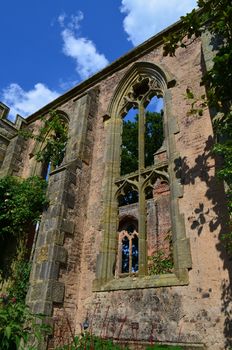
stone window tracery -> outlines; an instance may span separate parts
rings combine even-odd
[[[138,232],[136,238],[138,241],[138,272],[141,277],[148,273],[147,260],[147,241],[146,218],[146,199],[149,189],[152,194],[153,184],[159,175],[156,170],[159,169],[163,172],[163,176],[168,180],[167,164],[162,164],[157,168],[153,168],[154,160],[154,155],[152,161],[148,162],[146,158],[146,135],[147,115],[146,108],[154,96],[161,99],[161,90],[157,88],[157,84],[148,77],[140,75],[132,86],[128,93],[123,99],[125,105],[120,112],[121,118],[125,117],[126,112],[134,108],[137,112],[135,120],[137,127],[137,135],[132,135],[138,139],[138,143],[134,141],[134,145],[138,146],[138,151],[134,153],[137,157],[137,165],[135,168],[136,160],[132,166],[132,172],[127,170],[128,174],[122,169],[123,157],[123,143],[121,147],[120,173],[123,174],[114,182],[117,188],[116,195],[120,205],[128,205],[137,202],[138,208]],[[131,257],[132,245],[132,238],[124,231],[119,236],[118,257],[125,256],[125,261],[128,260],[128,264],[125,262],[127,269],[123,267],[123,263],[119,262],[119,273],[129,273],[133,272],[130,264],[129,267],[129,257]],[[162,141],[158,147],[162,147]],[[159,135],[152,135],[158,138]],[[124,122],[122,122],[122,127],[124,126]],[[154,149],[152,153],[158,150]],[[121,131],[123,136],[124,130]],[[135,156],[132,153],[131,157]],[[163,129],[162,121],[161,126]]]
[[[153,216],[163,214],[164,220],[153,220],[152,225],[153,232],[165,236],[166,232],[162,232],[162,226],[165,226],[165,230],[172,234],[174,264],[172,282],[167,278],[162,278],[163,284],[180,284],[180,274],[187,283],[186,271],[191,265],[191,259],[189,250],[188,241],[185,237],[184,224],[178,208],[178,196],[182,196],[178,181],[175,177],[173,166],[173,161],[176,156],[174,134],[177,128],[170,112],[170,95],[167,88],[175,83],[164,74],[159,67],[150,63],[139,62],[131,69],[119,85],[111,102],[109,113],[110,118],[106,118],[105,129],[107,134],[106,183],[104,190],[104,201],[105,205],[104,218],[104,235],[97,264],[97,278],[95,282],[95,289],[105,290],[124,288],[128,289],[144,285],[151,287],[157,282],[148,276],[149,272],[148,258],[156,244],[163,240],[161,236],[154,240],[148,239],[147,222],[151,219],[148,214],[149,206],[153,208]],[[132,172],[122,172],[121,165],[123,119],[131,109],[137,110],[138,134],[138,166],[134,168]],[[158,149],[154,149],[154,156],[148,160],[148,152],[146,142],[146,109],[154,96],[157,100],[164,98],[164,111],[162,115],[164,128],[164,142],[160,143]],[[130,234],[126,228],[120,230],[120,215],[125,211],[124,220],[126,224],[130,224],[130,212],[126,212],[126,207],[137,216],[138,228]],[[136,271],[133,271],[132,254],[133,240],[137,240],[138,247],[137,251],[138,257]],[[127,284],[126,279],[113,279],[123,274],[129,276],[134,273],[141,279],[136,282],[132,280]],[[164,211],[163,207],[168,207],[169,213],[169,219]],[[184,251],[185,257],[181,257]]]
[[[130,274],[136,274],[138,271],[138,265],[139,251],[138,242],[139,238],[137,230],[138,226],[138,223],[136,219],[129,217],[125,217],[122,222],[121,221],[119,225],[118,240],[118,254],[116,276],[119,277],[124,276]]]
[[[124,230],[120,232],[119,233],[119,246],[118,250],[119,254],[119,276],[122,272],[122,274],[127,273],[137,273],[138,271],[138,238],[139,240],[138,234],[139,233],[135,231],[131,232]]]

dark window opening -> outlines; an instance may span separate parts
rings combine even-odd
[[[137,272],[138,270],[138,236],[137,238],[136,234],[132,240],[132,272]]]
[[[138,203],[139,195],[138,197],[138,192],[135,190],[131,190],[127,192],[127,193],[119,195],[118,199],[118,203],[119,207],[131,204]]]
[[[134,85],[133,87],[134,93],[134,99],[140,99],[140,101],[144,94],[145,94],[149,91],[149,87],[148,82],[149,84],[149,79],[144,79],[143,81],[139,83]]]
[[[129,271],[129,262],[130,252],[129,239],[127,237],[123,237],[125,238],[122,241],[122,268],[121,272],[124,273],[128,273]]]
[[[46,162],[42,164],[42,166],[41,177],[47,181],[48,181],[49,175],[51,171],[51,162]]]
[[[153,188],[149,186],[150,187],[146,187],[145,190],[145,198],[146,200],[154,198],[153,197]]]
[[[129,234],[135,232],[133,231],[138,231],[138,223],[137,219],[132,216],[128,215],[125,216],[125,217],[120,220],[118,232],[119,230],[119,232],[123,231],[127,231]]]
[[[130,234],[134,232],[135,230],[135,225],[134,224],[130,224],[126,227],[126,231]]]

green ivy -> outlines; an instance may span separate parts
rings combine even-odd
[[[156,275],[168,273],[171,273],[173,268],[173,259],[171,255],[167,256],[163,250],[159,250],[150,257],[148,259],[150,260],[149,269],[149,275]]]
[[[12,273],[10,277],[10,283],[8,288],[7,291],[10,298],[15,298],[19,301],[23,303],[25,300],[26,295],[29,285],[29,280],[31,268],[31,262],[28,261],[24,259],[22,259],[26,257],[22,256],[20,260],[16,260],[14,263],[14,267]]]
[[[61,117],[58,112],[54,111],[50,111],[49,116],[49,120],[42,116],[41,120],[43,124],[39,130],[38,135],[28,130],[24,129],[19,132],[25,139],[33,139],[41,144],[41,146],[35,155],[37,161],[41,162],[46,164],[50,162],[52,166],[56,167],[60,165],[63,159],[65,154],[65,149],[67,144],[68,138],[67,131],[67,124]]]
[[[47,185],[46,181],[38,177],[31,177],[27,179],[22,179],[10,176],[0,179],[0,249],[2,253],[0,259],[0,279],[8,281],[7,293],[0,296],[0,349],[11,350],[24,350],[32,334],[39,341],[44,335],[50,332],[50,328],[44,323],[41,315],[32,315],[25,303],[25,298],[27,291],[31,265],[28,261],[29,256],[26,248],[25,248],[29,231],[40,218],[43,208],[48,204],[45,191]],[[36,350],[37,347],[28,345],[27,349]]]
[[[193,10],[185,16],[181,17],[182,21],[177,32],[164,38],[164,55],[174,56],[177,48],[185,48],[189,45],[206,30],[211,34],[216,49],[212,68],[203,76],[202,83],[206,86],[207,95],[203,100],[204,106],[208,105],[214,111],[213,124],[217,142],[213,150],[217,154],[221,156],[223,163],[218,173],[218,177],[224,181],[226,185],[229,213],[232,218],[232,70],[231,72],[232,62],[232,5],[231,0],[198,0],[198,4],[199,10]],[[224,237],[227,242],[228,250],[232,254],[232,232],[229,231]],[[196,108],[194,103],[191,108]],[[194,99],[194,96],[187,97]]]

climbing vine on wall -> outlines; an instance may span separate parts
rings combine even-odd
[[[213,116],[213,123],[216,139],[216,143],[214,147],[214,153],[220,155],[223,161],[221,166],[218,172],[218,176],[225,182],[225,186],[227,193],[228,205],[230,216],[232,216],[232,73],[231,69],[232,63],[232,5],[231,0],[198,0],[199,11],[195,10],[185,16],[181,17],[182,22],[178,31],[174,35],[173,33],[164,39],[164,55],[174,56],[177,48],[185,48],[198,37],[207,30],[212,36],[211,44],[215,49],[212,68],[205,73],[201,82],[206,86],[207,95],[202,98],[203,108],[206,104],[209,106]],[[228,232],[224,237],[226,239],[229,252],[232,253],[232,232]],[[194,101],[194,93],[187,91],[188,97]]]
[[[37,161],[44,163],[51,163],[51,165],[55,167],[60,165],[63,159],[65,154],[65,150],[68,139],[67,130],[67,124],[59,113],[55,111],[50,111],[48,119],[43,117],[41,120],[43,124],[37,133],[32,132],[24,129],[19,133],[27,139],[29,138],[33,139],[39,143],[40,147],[36,150],[35,155]]]

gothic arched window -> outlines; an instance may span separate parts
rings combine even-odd
[[[168,270],[172,277],[160,277],[159,281],[162,285],[187,283],[188,278],[187,270],[191,265],[191,260],[188,240],[185,236],[183,217],[179,214],[178,198],[181,194],[181,187],[174,174],[174,160],[177,155],[174,135],[178,130],[175,120],[171,114],[170,95],[169,88],[176,83],[155,64],[139,62],[132,67],[118,86],[109,109],[109,118],[106,119],[105,128],[107,135],[106,176],[106,186],[104,190],[104,201],[105,205],[104,218],[104,234],[101,251],[98,257],[97,277],[94,289],[99,290],[124,289],[138,288],[140,284],[150,287],[155,285],[156,279],[149,275],[149,266],[149,258],[155,253],[158,246],[162,246],[164,259],[168,256],[170,250],[164,240],[171,234],[173,246],[172,250],[174,266]],[[137,228],[130,233],[131,216],[137,217]],[[124,223],[125,227],[120,229],[121,225],[120,216],[124,216]],[[128,284],[125,279],[114,278],[123,275],[128,275]],[[153,239],[148,238],[148,233],[158,235]],[[130,279],[135,272],[138,276],[138,280]]]
[[[139,262],[139,249],[138,242],[139,238],[137,230],[138,230],[138,223],[136,219],[125,216],[119,225],[118,240],[118,254],[116,274],[119,277],[125,274],[135,274],[138,272]]]

